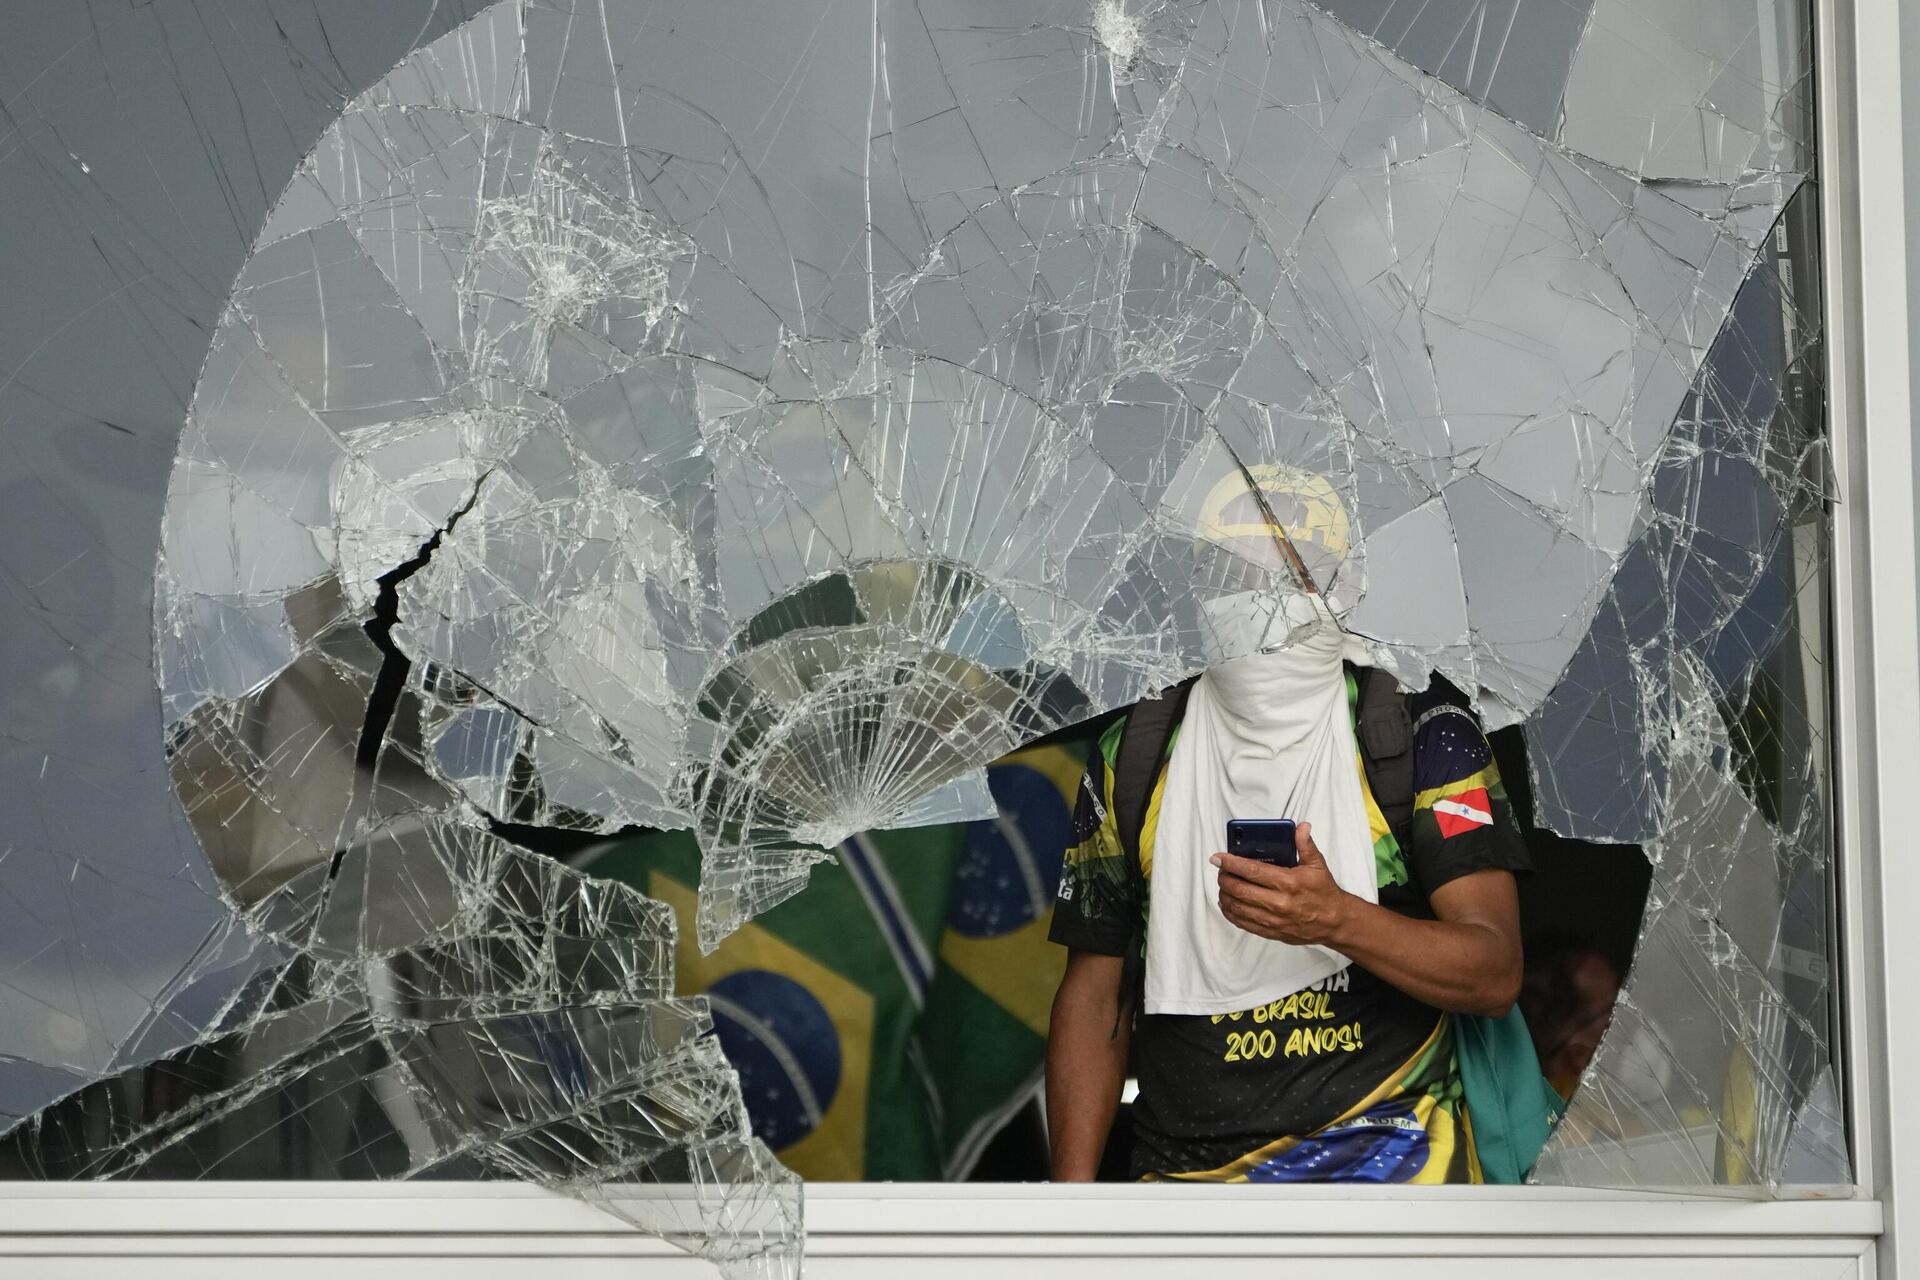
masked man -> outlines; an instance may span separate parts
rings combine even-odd
[[[1320,585],[1335,582],[1350,536],[1343,505],[1323,478],[1281,467],[1258,467],[1217,484],[1200,513],[1207,615],[1219,653],[1244,655],[1214,664],[1159,716],[1167,726],[1144,748],[1128,722],[1146,720],[1145,702],[1103,735],[1084,776],[1050,936],[1070,953],[1052,1010],[1045,1085],[1055,1179],[1093,1179],[1128,1075],[1138,1076],[1131,1174],[1138,1178],[1231,1181],[1475,1182],[1482,1179],[1456,1057],[1455,1015],[1504,1016],[1521,985],[1522,961],[1515,874],[1528,866],[1492,755],[1465,698],[1442,680],[1411,697],[1365,665],[1365,648],[1339,628]],[[1296,867],[1224,854],[1230,819],[1294,819]],[[1381,681],[1367,699],[1403,725],[1398,744],[1355,735],[1364,684]]]

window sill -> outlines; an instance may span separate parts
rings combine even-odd
[[[809,1256],[1138,1256],[1148,1251],[1184,1257],[1498,1255],[1621,1257],[1684,1254],[1858,1257],[1882,1231],[1882,1205],[1838,1188],[1830,1197],[1777,1200],[1555,1188],[1451,1188],[836,1184],[810,1184],[806,1190]],[[535,1187],[509,1184],[13,1183],[0,1192],[0,1258],[78,1253],[137,1256],[244,1251],[253,1257],[362,1254],[377,1240],[380,1253],[433,1254],[452,1241],[489,1255],[573,1254],[581,1247],[627,1257],[675,1255],[670,1246],[637,1234],[588,1203]]]

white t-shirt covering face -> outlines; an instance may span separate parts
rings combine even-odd
[[[1322,597],[1304,594],[1287,599],[1288,647],[1214,665],[1194,683],[1170,758],[1154,836],[1146,950],[1144,1012],[1148,1014],[1228,1014],[1283,997],[1345,968],[1350,960],[1328,948],[1296,946],[1261,938],[1228,922],[1218,905],[1218,871],[1209,860],[1224,849],[1228,819],[1288,819],[1312,824],[1314,839],[1339,887],[1370,902],[1378,901],[1375,864],[1346,687],[1344,663],[1369,664],[1363,643],[1341,631]]]

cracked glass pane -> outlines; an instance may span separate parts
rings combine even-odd
[[[1337,623],[1410,690],[1450,678],[1522,759],[1537,842],[1650,886],[1615,1014],[1536,1177],[1581,1186],[1846,1182],[1833,1059],[1824,631],[1828,508],[1804,4],[1306,0],[803,0],[762,6],[635,0],[336,6],[277,0],[215,26],[164,0],[135,10],[40,17],[1,63],[13,240],[43,248],[8,296],[62,298],[54,321],[9,302],[0,408],[25,425],[8,470],[9,701],[6,1021],[22,1047],[0,1070],[12,1165],[41,1177],[517,1177],[586,1194],[743,1272],[797,1267],[800,1172],[870,1177],[849,1082],[912,1070],[943,1107],[936,1048],[962,1019],[940,982],[983,993],[1028,1037],[993,1085],[926,1134],[924,1176],[961,1176],[1031,1089],[1055,959],[1035,962],[1064,837],[1011,796],[1011,753],[1088,724],[1211,664],[1291,641],[1310,585]],[[902,984],[860,1024],[783,1022],[758,1002],[803,980],[842,886],[844,948],[870,937]],[[600,1187],[689,1182],[689,1197],[617,1198]],[[811,1026],[833,1052],[760,1061]],[[1235,534],[1284,522],[1310,534],[1287,546]]]

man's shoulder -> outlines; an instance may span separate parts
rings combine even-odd
[[[1467,695],[1446,677],[1435,672],[1423,689],[1412,693],[1396,686],[1394,693],[1405,702],[1416,741],[1432,736],[1435,730],[1462,732],[1470,727],[1475,735],[1483,736],[1481,720]],[[1348,664],[1348,679],[1356,680],[1362,677],[1363,671]]]
[[[1199,678],[1199,673],[1187,677],[1163,690],[1151,692],[1125,707],[1101,733],[1096,741],[1097,753],[1110,771],[1116,765],[1123,740],[1137,710],[1144,705],[1149,707],[1150,722],[1157,725],[1163,723],[1170,734],[1184,718],[1186,693]]]
[[[1465,694],[1442,676],[1436,675],[1424,691],[1408,696],[1413,732],[1416,809],[1431,803],[1435,790],[1462,783],[1498,784],[1498,769],[1481,722]]]
[[[1464,716],[1476,726],[1480,724],[1479,718],[1466,694],[1443,675],[1434,673],[1423,691],[1407,694],[1410,713],[1417,724],[1423,716],[1433,713],[1451,713]]]
[[[1095,750],[1089,754],[1089,767],[1097,764],[1110,771],[1117,759],[1121,743],[1131,716],[1131,706],[1126,711],[1114,717],[1096,739]]]

